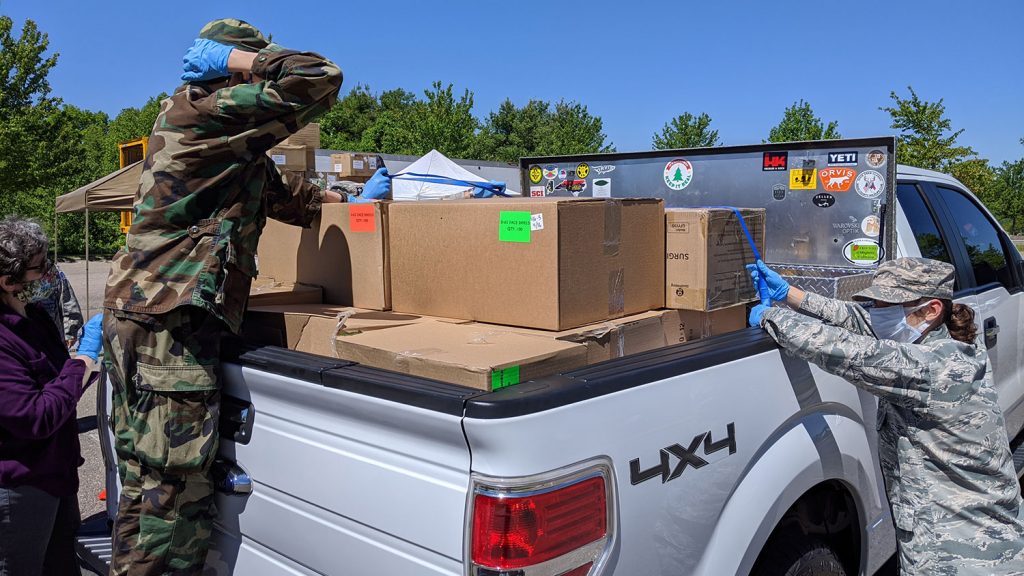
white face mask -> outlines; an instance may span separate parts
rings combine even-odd
[[[923,335],[923,329],[927,327],[925,322],[912,327],[909,323],[907,318],[914,313],[927,307],[929,302],[907,310],[902,306],[872,307],[869,311],[873,330],[879,339],[887,339],[905,343],[914,343]]]

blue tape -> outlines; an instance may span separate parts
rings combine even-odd
[[[721,205],[719,206],[705,206],[700,208],[715,209],[723,209],[732,211],[737,217],[755,258],[755,262],[763,259],[751,234],[743,216],[738,208],[731,206]],[[770,305],[770,299],[768,293],[768,288],[764,279],[759,277],[758,286],[758,291],[762,304]]]
[[[393,180],[396,179],[460,186],[472,188],[478,188],[489,191],[498,196],[509,197],[505,190],[505,185],[492,182],[472,182],[454,178],[430,174],[405,172],[401,174],[393,175],[386,175]]]

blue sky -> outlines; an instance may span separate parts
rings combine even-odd
[[[54,94],[75,105],[115,115],[122,108],[141,105],[150,96],[173,89],[181,72],[181,56],[205,21],[225,16],[246,19],[287,47],[317,51],[336,61],[345,72],[344,92],[361,82],[376,92],[397,87],[420,92],[435,80],[454,83],[457,93],[468,87],[475,95],[475,114],[481,118],[507,98],[520,105],[532,98],[578,100],[603,119],[606,136],[620,151],[649,150],[652,135],[678,113],[709,113],[725,144],[759,143],[780,119],[786,106],[803,97],[824,120],[837,120],[843,136],[857,137],[892,134],[888,114],[877,109],[890,104],[890,90],[906,97],[909,84],[927,101],[943,98],[954,127],[966,129],[959,140],[995,163],[1024,157],[1024,33],[1024,1],[998,0],[974,3],[947,0],[814,2],[806,1],[565,1],[389,1],[385,2],[216,0],[178,3],[113,0],[0,0],[0,13],[13,17],[18,33],[25,19],[34,19],[61,57],[51,78]]]

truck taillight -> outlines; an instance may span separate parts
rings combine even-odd
[[[602,462],[560,474],[554,473],[518,479],[497,479],[474,477],[474,488],[471,496],[467,553],[471,561],[469,574],[473,576],[494,576],[526,574],[541,576],[584,576],[597,574],[593,567],[600,565],[610,549],[614,528],[610,467]]]

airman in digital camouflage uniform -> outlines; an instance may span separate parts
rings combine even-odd
[[[782,300],[797,310],[759,305],[751,311],[751,324],[762,327],[788,352],[841,377],[878,397],[879,456],[896,532],[901,573],[905,575],[983,575],[1024,573],[1024,513],[1003,419],[992,384],[987,352],[976,336],[972,309],[952,302],[954,268],[950,264],[921,258],[902,258],[879,265],[870,287],[856,294],[854,299],[872,301],[870,308],[793,289],[762,262],[750,267],[755,283],[759,277],[767,280],[773,299]]]
[[[324,201],[341,201],[340,194],[322,191],[302,178],[284,178],[266,154],[272,147],[332,107],[343,79],[338,66],[314,53],[289,50],[267,41],[257,29],[242,21],[228,19],[207,23],[185,58],[185,83],[163,102],[152,133],[126,247],[114,259],[106,290],[104,334],[105,363],[113,390],[112,422],[123,485],[115,529],[111,575],[200,574],[206,554],[215,510],[209,470],[218,445],[220,341],[226,332],[238,332],[256,267],[255,251],[266,217],[308,227]]]

